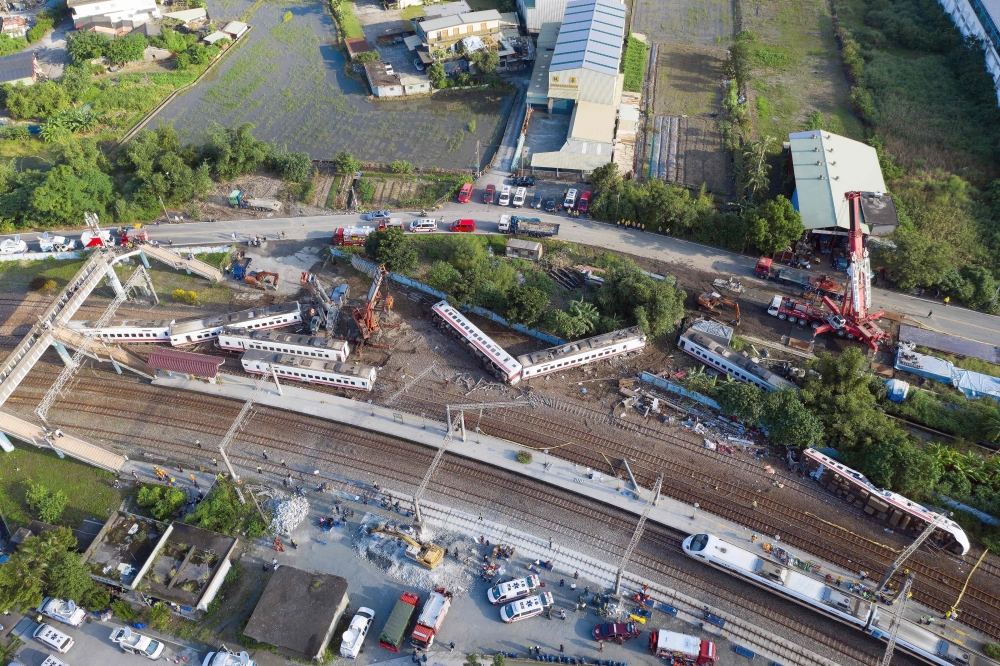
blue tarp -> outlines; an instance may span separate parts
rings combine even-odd
[[[901,345],[896,360],[895,369],[908,372],[944,383],[949,384],[963,392],[969,398],[977,398],[987,396],[1000,401],[1000,379],[992,376],[959,368],[950,362],[945,360],[908,350]]]

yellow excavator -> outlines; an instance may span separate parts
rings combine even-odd
[[[741,318],[740,308],[738,302],[724,297],[715,291],[710,293],[704,293],[699,296],[697,300],[699,306],[711,312],[717,312],[716,306],[721,304],[733,308],[735,319],[731,320],[730,324],[737,326],[740,324]]]
[[[433,569],[439,565],[443,559],[445,552],[440,546],[430,543],[422,544],[413,538],[389,527],[381,526],[368,529],[368,534],[382,533],[397,537],[405,542],[407,546],[405,552],[406,557],[429,569]]]

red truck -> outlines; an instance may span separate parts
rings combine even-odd
[[[769,277],[773,261],[772,258],[760,257],[756,265],[754,271],[755,276],[764,279],[768,279]]]
[[[124,246],[131,242],[137,244],[148,243],[150,239],[148,230],[140,224],[124,229],[119,240],[120,245]]]
[[[355,246],[364,245],[367,238],[375,229],[370,226],[362,226],[360,227],[354,227],[338,228],[333,235],[332,244],[335,246]]]
[[[774,295],[767,311],[771,316],[775,316],[782,320],[787,320],[791,323],[798,323],[803,326],[809,325],[813,328],[817,328],[826,320],[828,313],[824,311],[814,308],[811,304],[799,301],[780,295]]]
[[[429,596],[418,618],[410,639],[412,644],[419,649],[428,649],[432,645],[437,634],[440,630],[450,608],[452,598],[452,594],[443,588],[437,588]]]
[[[716,645],[712,642],[692,636],[664,630],[651,630],[649,640],[649,649],[655,656],[666,660],[675,666],[679,665],[688,666],[714,666],[717,661]]]

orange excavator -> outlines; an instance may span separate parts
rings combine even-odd
[[[258,271],[254,272],[249,272],[244,279],[246,283],[261,289],[266,289],[269,284],[272,288],[277,289],[279,278],[279,274],[265,271]]]
[[[697,300],[699,306],[711,312],[717,312],[716,306],[720,305],[724,305],[732,308],[734,313],[734,319],[729,323],[735,326],[739,325],[741,319],[740,308],[738,302],[724,297],[715,291],[710,293],[704,293],[699,296]]]

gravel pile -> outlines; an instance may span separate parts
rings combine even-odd
[[[276,534],[288,535],[307,517],[310,507],[308,501],[303,496],[297,496],[290,499],[280,500],[273,500],[268,502],[268,506],[273,512],[274,516],[269,529]]]

